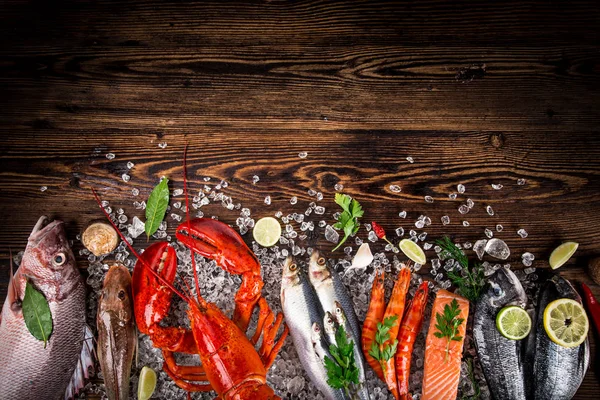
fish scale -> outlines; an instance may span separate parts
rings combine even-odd
[[[531,398],[535,400],[567,400],[572,398],[581,384],[589,365],[590,356],[588,340],[576,347],[570,348],[563,347],[551,341],[545,331],[543,324],[543,314],[546,307],[550,302],[560,298],[567,298],[575,300],[581,303],[581,298],[572,285],[565,279],[555,275],[545,283],[540,293],[536,325],[537,333],[535,339],[535,357],[533,367],[533,376],[534,386]]]
[[[496,327],[496,316],[501,309],[510,305],[525,307],[527,300],[526,293],[518,279],[513,272],[502,267],[494,275],[489,278],[489,288],[476,303],[473,324],[474,338],[480,362],[492,395],[495,400],[526,400],[526,394],[522,342],[508,339],[501,335]]]
[[[83,377],[88,377],[88,367],[93,364],[89,358],[81,362],[82,370],[75,374],[79,382],[70,382],[78,365],[82,351],[89,354],[83,347],[86,342],[85,308],[86,300],[84,282],[76,268],[74,257],[67,242],[62,221],[56,221],[41,229],[42,217],[30,237],[20,266],[12,280],[15,289],[9,287],[9,294],[3,306],[0,327],[0,399],[60,399],[72,397],[65,394],[67,387],[76,390],[83,387]],[[20,303],[24,295],[25,285],[27,280],[46,297],[52,314],[53,328],[46,347],[29,332],[25,324]],[[48,268],[49,260],[58,252],[62,252],[66,258],[61,268]]]

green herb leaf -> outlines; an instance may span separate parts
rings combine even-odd
[[[148,238],[157,231],[161,223],[164,218],[169,201],[168,179],[164,178],[152,191],[148,199],[146,207],[146,214],[145,231]]]
[[[389,331],[394,325],[398,319],[398,316],[394,315],[385,319],[377,324],[377,329],[375,337],[375,343],[372,344],[372,347],[369,353],[372,357],[381,362],[385,362],[391,359],[396,354],[398,342],[396,339],[391,343],[387,343],[390,339]]]
[[[451,341],[458,341],[462,340],[462,336],[458,335],[458,332],[460,327],[464,321],[464,318],[458,318],[461,311],[457,300],[453,299],[450,304],[445,304],[442,315],[439,312],[435,314],[436,322],[435,328],[438,330],[433,334],[438,338],[443,339],[447,339],[446,352],[446,358],[449,350],[449,345]]]
[[[354,341],[348,340],[348,336],[343,327],[339,326],[335,336],[336,344],[330,344],[329,350],[332,357],[325,356],[324,362],[328,377],[327,382],[332,388],[339,389],[344,389],[350,398],[349,390],[352,384],[359,385],[359,372],[354,355]]]
[[[477,301],[482,294],[486,286],[486,283],[483,266],[479,263],[470,268],[468,259],[462,250],[457,247],[447,236],[435,242],[443,249],[442,254],[447,258],[451,258],[457,261],[462,267],[466,274],[457,273],[453,271],[448,271],[447,276],[458,289],[458,293],[472,302]]]
[[[27,281],[26,286],[25,295],[22,304],[22,308],[23,316],[26,326],[31,334],[37,339],[44,342],[44,349],[53,329],[53,324],[52,317],[48,302],[42,293],[37,290]]]
[[[358,221],[358,218],[362,217],[364,213],[360,204],[349,196],[341,193],[335,193],[335,202],[341,207],[343,211],[338,218],[338,221],[332,226],[336,229],[344,231],[344,237],[332,251],[336,250],[351,236],[358,232],[360,225]]]

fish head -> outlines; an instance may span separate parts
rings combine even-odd
[[[322,332],[321,328],[317,322],[312,323],[311,332],[311,339],[313,344],[319,343],[321,340],[322,336]]]
[[[294,287],[300,284],[302,279],[301,270],[296,261],[292,256],[288,256],[284,262],[283,266],[281,288],[281,300],[283,305],[286,289]]]
[[[325,313],[324,320],[324,328],[326,333],[331,334],[335,334],[335,320],[332,314],[328,311]]]
[[[524,306],[527,300],[525,292],[520,282],[515,274],[511,270],[504,268],[500,268],[489,280],[489,289],[488,293],[491,303],[495,306],[520,305]]]
[[[327,260],[322,256],[318,250],[313,250],[309,262],[309,279],[313,285],[326,279],[331,275],[327,267]]]
[[[41,216],[29,237],[27,246],[24,252],[21,264],[19,268],[19,274],[26,279],[32,281],[35,286],[44,293],[48,301],[56,298],[62,299],[70,289],[68,283],[82,279],[76,269],[75,259],[65,233],[64,222],[57,220],[50,222],[46,216]],[[24,295],[25,285],[18,288],[18,292]]]
[[[99,302],[101,311],[111,311],[118,314],[120,320],[125,321],[131,320],[133,316],[132,314],[133,306],[131,284],[132,280],[128,269],[122,265],[118,264],[110,267],[105,277],[101,293],[101,297]]]
[[[341,304],[337,301],[335,301],[334,304],[334,312],[336,320],[338,324],[344,326],[346,322],[346,317],[342,308]]]

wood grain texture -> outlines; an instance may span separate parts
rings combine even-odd
[[[189,144],[190,186],[200,188],[206,176],[231,182],[225,192],[252,209],[255,216],[271,215],[278,209],[300,211],[312,200],[307,189],[322,191],[328,221],[336,210],[333,200],[334,184],[340,183],[366,207],[365,221],[376,220],[389,230],[401,225],[408,231],[418,215],[427,213],[434,222],[426,231],[432,239],[448,233],[463,241],[481,238],[484,228],[502,224],[505,231],[496,235],[510,244],[514,266],[526,250],[535,254],[540,267],[556,244],[569,239],[581,243],[575,258],[561,271],[569,280],[590,282],[583,266],[600,252],[600,12],[595,1],[439,2],[310,1],[190,2],[166,1],[64,1],[57,4],[39,1],[6,0],[0,6],[0,227],[0,301],[6,296],[8,250],[21,251],[38,216],[45,213],[66,220],[69,236],[74,237],[88,220],[100,216],[89,189],[98,188],[104,198],[134,214],[132,201],[145,199],[160,175],[169,175],[173,188],[182,188],[182,157],[184,144]],[[597,399],[600,376],[594,364],[575,398]],[[236,216],[212,204],[208,210],[232,224]],[[468,197],[477,204],[471,213],[461,216],[456,209]],[[129,184],[120,180],[128,161],[136,163]],[[457,201],[447,198],[460,182],[468,189]],[[530,233],[526,240],[515,235],[521,226]],[[440,216],[450,215],[451,225],[443,227]],[[402,186],[402,193],[390,192],[391,183]],[[496,215],[489,217],[483,206],[492,205]],[[407,221],[396,217],[401,210],[409,211]],[[495,192],[490,183],[503,183],[504,189]],[[288,201],[293,195],[300,199],[296,209]],[[134,186],[142,192],[136,199],[130,192]],[[267,194],[273,198],[270,207],[262,202]],[[433,204],[423,202],[424,195],[434,196]],[[107,151],[117,154],[114,160],[105,159]],[[520,177],[528,180],[525,186],[515,184]],[[318,242],[325,249],[333,248],[327,241]],[[297,157],[300,151],[309,152],[306,159]],[[595,294],[600,296],[600,286],[592,285]],[[261,180],[252,185],[255,173]]]

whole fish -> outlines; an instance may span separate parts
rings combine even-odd
[[[581,298],[569,281],[555,274],[543,286],[539,296],[536,326],[537,330],[535,344],[535,360],[533,366],[533,376],[534,384],[533,399],[554,400],[567,400],[573,397],[581,384],[589,365],[590,356],[588,340],[576,347],[570,348],[563,347],[551,341],[546,332],[543,325],[543,314],[546,307],[550,302],[560,298],[567,298],[575,300],[581,303]]]
[[[313,324],[322,322],[323,316],[323,311],[316,293],[301,269],[292,258],[288,257],[284,263],[281,288],[281,299],[283,313],[301,363],[311,381],[328,400],[345,399],[345,394],[339,389],[333,389],[327,382],[327,373],[322,360],[317,351],[313,342]]]
[[[340,303],[336,301],[334,302],[335,308],[334,313],[335,319],[338,325],[343,327],[349,340],[354,340],[354,346],[353,351],[355,358],[355,362],[359,372],[358,376],[359,386],[358,395],[361,400],[369,400],[369,392],[366,385],[365,372],[365,363],[360,346],[360,337],[358,342],[352,336],[351,331],[348,325],[348,321]]]
[[[29,237],[21,264],[11,279],[0,319],[0,399],[62,399],[73,398],[80,388],[84,387],[84,378],[89,377],[89,368],[93,369],[92,346],[93,335],[85,323],[86,305],[86,294],[84,282],[78,270],[65,233],[63,221],[54,221],[45,226],[47,219],[44,215],[39,220]],[[27,281],[43,294],[47,301],[52,315],[53,329],[46,347],[30,333],[25,324],[21,305],[24,297]]]
[[[526,389],[524,376],[523,341],[511,340],[502,336],[496,327],[496,317],[502,308],[513,305],[525,308],[527,297],[524,289],[515,274],[507,269],[501,268],[488,279],[489,285],[488,289],[475,304],[475,310],[473,322],[473,334],[480,362],[493,398],[497,400],[524,400],[526,396]]]
[[[347,289],[336,273],[332,273],[327,266],[326,259],[320,255],[319,251],[314,250],[310,258],[309,265],[309,279],[317,294],[324,312],[330,312],[334,315],[335,307],[334,302],[337,301],[341,304],[343,310],[348,320],[351,334],[356,343],[360,343],[360,335],[361,329],[355,312],[353,303]]]
[[[111,400],[124,400],[129,398],[129,384],[132,362],[137,339],[133,309],[133,304],[131,288],[131,276],[127,268],[122,265],[113,265],[106,274],[99,302],[97,317],[98,341],[97,349],[99,362],[104,378],[107,396]]]

